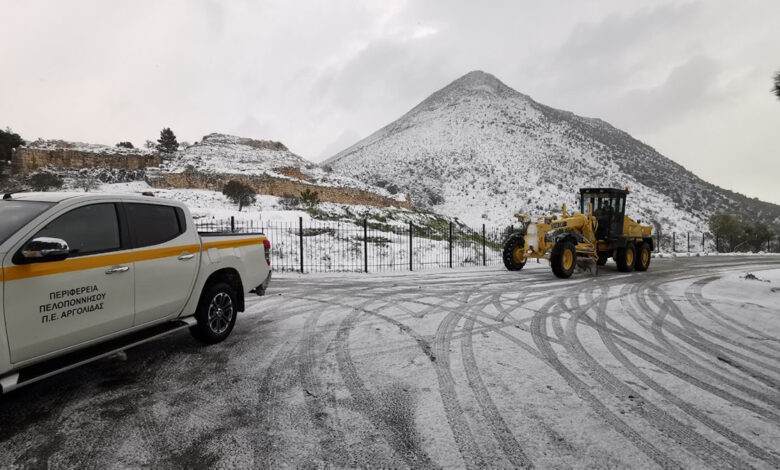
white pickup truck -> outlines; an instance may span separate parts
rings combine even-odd
[[[207,343],[223,341],[233,329],[237,313],[243,311],[245,294],[263,295],[270,281],[270,241],[261,234],[198,234],[186,206],[178,202],[146,196],[75,193],[22,193],[4,195],[0,207],[0,391],[5,392],[183,328],[188,328],[197,339]]]

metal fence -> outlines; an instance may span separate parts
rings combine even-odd
[[[509,228],[489,228],[484,225],[476,230],[459,224],[443,223],[422,226],[411,223],[405,224],[391,224],[364,219],[361,223],[314,221],[280,222],[262,222],[232,218],[225,220],[196,221],[196,228],[202,232],[248,233],[263,232],[271,242],[271,259],[273,269],[277,271],[320,272],[348,271],[355,272],[376,272],[471,266],[488,266],[501,264],[501,248]]]
[[[660,235],[656,233],[653,234],[656,250],[667,253],[719,253],[742,252],[755,252],[762,251],[768,253],[780,253],[780,235],[770,235],[767,239],[754,242],[735,242],[728,240],[723,240],[709,232],[669,232]]]
[[[255,233],[263,232],[270,240],[272,268],[276,271],[301,272],[378,272],[473,266],[502,265],[502,244],[513,227],[480,227],[475,229],[459,224],[442,222],[425,225],[390,223],[369,219],[354,223],[349,222],[305,221],[301,218],[293,222],[266,222],[254,220],[242,220],[233,217],[223,220],[196,220],[196,228],[202,232]],[[706,232],[664,232],[654,235],[656,250],[667,253],[712,253],[727,249],[729,245]],[[767,240],[765,252],[780,252],[780,240],[775,236]]]

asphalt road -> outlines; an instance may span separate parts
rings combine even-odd
[[[779,468],[780,458],[780,292],[758,300],[711,297],[723,277],[780,268],[780,257],[705,257],[654,260],[648,273],[622,274],[610,263],[596,278],[581,273],[566,281],[556,280],[545,266],[535,266],[518,273],[495,268],[377,275],[277,276],[265,297],[252,299],[230,338],[219,346],[200,346],[184,331],[130,350],[125,358],[96,362],[0,397],[0,467],[112,468],[347,467],[733,468]]]

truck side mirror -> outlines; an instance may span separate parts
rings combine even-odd
[[[22,249],[21,253],[24,259],[29,262],[44,261],[58,261],[66,259],[70,253],[70,249],[68,243],[64,240],[56,238],[44,237],[39,237],[28,242]]]

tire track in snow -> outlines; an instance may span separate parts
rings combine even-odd
[[[755,457],[771,464],[775,467],[780,468],[780,458],[755,445],[749,440],[744,438],[727,427],[710,418],[709,415],[679,397],[653,380],[626,356],[616,345],[613,339],[613,335],[607,326],[606,318],[607,318],[606,308],[599,308],[596,312],[597,316],[595,321],[598,326],[596,330],[608,351],[633,375],[652,390],[684,412],[704,425],[737,445]]]
[[[613,336],[613,340],[624,349],[662,370],[702,390],[718,397],[734,405],[748,410],[770,420],[780,421],[780,415],[771,410],[759,406],[724,389],[718,387],[672,364],[676,362],[682,366],[694,371],[699,375],[707,376],[710,372],[691,360],[689,357],[673,354],[629,330],[613,319],[606,317],[605,321],[621,333],[624,338]],[[735,388],[762,402],[763,395],[756,393],[754,389],[740,386],[724,378],[720,382]],[[650,350],[665,357],[658,357],[633,344],[629,340],[641,345]],[[624,312],[629,312],[630,316],[635,317],[631,312],[632,308],[630,305],[624,305]]]
[[[603,420],[622,435],[638,449],[664,469],[681,469],[682,467],[636,431],[620,419],[590,392],[590,387],[580,379],[570,370],[564,366],[553,349],[549,341],[545,339],[547,335],[546,321],[549,311],[558,300],[554,298],[545,303],[544,307],[534,317],[531,324],[531,331],[534,342],[548,364],[565,380],[578,396],[590,406],[599,418]]]
[[[465,372],[471,389],[478,403],[491,431],[498,442],[506,457],[515,468],[529,468],[533,466],[530,460],[501,415],[500,411],[493,401],[487,388],[484,383],[474,355],[472,339],[474,323],[474,316],[468,316],[465,321],[463,337],[461,339],[462,353]]]
[[[732,316],[726,315],[713,305],[713,302],[703,297],[703,288],[709,284],[722,278],[722,276],[709,276],[693,283],[685,292],[686,298],[701,312],[710,319],[728,331],[734,331],[735,328],[743,330],[742,336],[754,335],[754,338],[772,342],[760,343],[775,354],[780,353],[780,344],[777,344],[778,338],[773,337],[765,332],[756,329],[745,323],[738,321]],[[772,356],[776,359],[780,360],[779,356]]]
[[[359,412],[368,418],[394,452],[400,458],[411,468],[437,468],[420,446],[420,439],[414,426],[414,416],[406,416],[396,420],[393,416],[387,416],[379,406],[378,401],[372,392],[368,390],[360,376],[352,359],[349,347],[349,337],[361,314],[361,310],[354,309],[350,314],[345,317],[340,326],[336,338],[336,352],[339,370],[346,387],[354,401],[354,405]],[[363,303],[360,308],[367,308],[371,301]],[[402,410],[393,410],[398,413]]]
[[[592,308],[597,311],[606,311],[608,294],[600,296],[599,300],[582,307],[577,297],[568,298],[572,308],[567,308],[562,302],[558,303],[562,309],[571,313],[562,332],[563,345],[582,367],[583,373],[592,377],[608,391],[620,400],[630,400],[639,416],[690,453],[696,456],[712,468],[742,468],[746,466],[741,460],[691,429],[691,428],[678,420],[643,397],[641,393],[627,385],[603,367],[583,346],[576,333],[581,318],[585,318],[590,322],[586,312]],[[554,325],[559,325],[556,316]],[[601,329],[595,324],[595,330]]]
[[[355,459],[345,446],[345,438],[334,413],[328,411],[335,409],[335,399],[330,391],[326,390],[322,385],[318,376],[314,370],[318,363],[316,332],[316,326],[322,312],[319,308],[307,316],[299,345],[299,359],[298,364],[300,380],[305,403],[311,421],[321,434],[319,441],[322,452],[320,457],[324,463],[341,467],[355,466]]]
[[[680,369],[670,368],[677,375],[681,377],[687,377],[689,381],[713,393],[720,394],[724,393],[734,398],[730,401],[746,402],[731,393],[720,390],[709,383],[720,383],[762,402],[777,407],[777,398],[744,384],[744,377],[735,377],[735,381],[722,374],[730,371],[716,371],[704,366],[708,364],[716,367],[713,355],[703,355],[701,351],[685,348],[687,355],[679,348],[674,346],[664,337],[660,345],[652,343],[620,326],[623,331],[633,339],[646,346],[688,368],[691,372],[685,372]],[[644,313],[648,318],[652,319],[656,318],[656,313],[643,298],[643,294],[639,291],[645,287],[641,285],[630,286],[628,285],[624,287],[632,292],[622,298],[630,299],[636,302],[640,312]],[[640,325],[646,325],[646,323],[630,305],[625,305],[625,311]],[[775,416],[775,412],[765,410],[760,414],[765,415],[769,413]],[[668,361],[659,361],[653,358],[657,362],[663,363],[666,370]],[[646,357],[651,355],[642,352]]]

